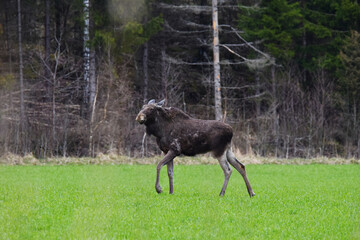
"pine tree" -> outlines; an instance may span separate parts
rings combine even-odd
[[[345,39],[345,43],[340,52],[340,57],[342,64],[343,62],[344,74],[340,78],[342,86],[344,90],[343,93],[347,101],[349,116],[351,116],[349,120],[351,123],[351,127],[348,127],[347,131],[348,135],[352,138],[352,142],[355,142],[357,146],[356,154],[358,158],[360,155],[360,127],[359,129],[360,119],[359,115],[360,107],[360,36],[359,32],[355,31],[351,31],[351,36]],[[348,155],[352,153],[349,152]]]

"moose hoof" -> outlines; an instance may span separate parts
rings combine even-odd
[[[155,189],[156,187],[156,191],[158,194],[162,193],[162,190],[160,186],[156,186]]]
[[[250,194],[250,197],[254,197],[255,195],[254,191],[253,193],[252,191]]]

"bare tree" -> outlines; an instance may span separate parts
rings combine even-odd
[[[92,142],[93,140],[93,132],[92,132],[95,115],[94,110],[95,112],[96,99],[95,101],[96,95],[96,65],[95,59],[96,61],[95,49],[92,47],[90,47],[90,34],[92,23],[90,16],[90,9],[91,5],[90,0],[83,0],[84,22],[84,35],[83,39],[84,43],[84,85],[85,83],[84,92],[84,108],[83,110],[85,115],[89,122],[89,145],[88,154],[91,156],[93,152],[92,148],[93,146]]]
[[[90,0],[83,0],[83,9],[84,19],[83,40],[83,50],[84,72],[84,80],[83,101],[83,116],[86,116],[88,113],[89,107],[88,109],[89,103],[89,93],[90,71],[90,48],[89,44],[90,36],[90,18],[89,14],[90,8]]]
[[[143,60],[143,68],[144,86],[144,91],[143,95],[144,103],[145,104],[148,98],[148,84],[149,80],[148,65],[148,52],[149,46],[148,48],[148,43],[147,41],[144,45]]]
[[[213,54],[214,76],[214,87],[215,115],[215,119],[217,120],[221,120],[222,118],[222,110],[221,85],[220,74],[220,70],[219,43],[219,37],[218,16],[218,1],[216,0],[212,0],[212,10],[213,32]]]
[[[50,0],[45,0],[45,21],[44,25],[45,29],[45,40],[44,44],[45,48],[45,52],[44,63],[45,61],[44,70],[45,84],[47,99],[49,96],[49,86],[48,82],[50,78],[49,64],[50,62]]]
[[[17,1],[18,21],[18,40],[19,60],[19,73],[20,93],[20,136],[22,148],[22,152],[24,153],[28,150],[26,150],[26,145],[25,143],[26,139],[25,135],[26,131],[25,127],[26,123],[24,99],[24,90],[23,69],[23,61],[22,40],[22,34],[21,13],[21,1],[19,0]]]

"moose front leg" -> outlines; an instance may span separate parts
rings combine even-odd
[[[173,162],[173,160],[172,160],[168,162],[167,165],[167,169],[169,181],[169,185],[170,189],[169,193],[172,194],[173,194],[173,165],[174,167]]]
[[[157,171],[156,182],[155,186],[157,193],[161,193],[162,192],[161,187],[159,182],[160,178],[160,173],[161,169],[164,165],[169,163],[170,161],[174,161],[173,160],[176,156],[175,152],[171,150],[169,150],[167,154],[165,156],[157,165]],[[172,179],[171,182],[170,188],[170,192],[172,188]]]

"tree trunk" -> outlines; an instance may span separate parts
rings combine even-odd
[[[255,100],[256,108],[256,130],[258,138],[258,140],[260,144],[257,144],[257,152],[260,153],[262,152],[261,147],[263,146],[261,132],[263,131],[259,128],[261,128],[261,122],[260,118],[261,112],[261,100],[260,98]],[[260,94],[260,78],[257,68],[255,71],[255,82],[256,86],[255,92],[256,90],[256,96],[259,96]]]
[[[161,63],[161,69],[162,87],[163,88],[162,90],[163,98],[167,100],[167,82],[166,65],[166,56],[165,45],[163,45],[161,49],[162,62]]]
[[[144,45],[143,60],[143,69],[144,85],[143,94],[144,102],[145,104],[148,98],[148,43],[147,41]]]
[[[307,38],[305,24],[305,19],[303,19],[302,22],[302,26],[303,30],[302,35],[303,56],[303,61],[306,62],[307,54],[306,48],[307,46]],[[303,72],[303,83],[307,84],[307,70],[304,69]],[[301,0],[300,3],[301,8],[305,10],[306,8],[306,0]]]
[[[45,86],[46,90],[46,98],[48,99],[50,95],[49,83],[50,79],[50,67],[49,63],[50,57],[50,0],[45,0],[45,42],[44,44],[45,46],[44,67]]]
[[[45,51],[44,60],[44,64],[43,68],[44,72],[44,81],[45,93],[44,100],[47,102],[52,102],[52,113],[48,115],[51,116],[52,120],[49,116],[49,125],[52,126],[52,137],[51,152],[52,154],[54,149],[55,143],[55,120],[55,85],[53,79],[51,78],[50,63],[50,0],[45,0],[45,13],[44,30],[45,38],[44,45]],[[46,152],[45,150],[43,156],[45,157]],[[44,141],[49,141],[46,137]],[[47,147],[48,143],[45,143],[46,147]]]
[[[326,103],[325,94],[327,90],[326,88],[325,90],[325,75],[324,68],[322,68],[321,71],[320,75],[320,79],[321,83],[320,88],[321,101],[320,106],[320,127],[319,132],[320,130],[320,135],[321,145],[319,155],[323,157],[325,145],[325,122],[325,105]]]
[[[9,12],[10,6],[9,8],[10,3],[6,3],[5,6],[5,29],[6,41],[5,41],[7,53],[8,55],[9,70],[9,74],[12,76],[13,75],[12,68],[12,50],[10,44],[10,39],[9,20]],[[11,142],[11,138],[8,135],[10,134],[7,134],[6,138],[5,136],[4,147],[4,151],[5,153],[9,151],[9,143]],[[9,97],[9,106],[8,108],[11,113],[15,112],[14,111],[13,107],[12,92],[10,92]],[[6,129],[11,129],[11,127],[12,123],[11,123],[6,127],[2,126]]]
[[[357,143],[357,147],[356,151],[354,155],[358,157],[356,158],[360,158],[360,140],[359,133],[360,133],[358,121],[357,107],[358,105],[356,100],[354,99],[354,130],[355,136],[354,138]]]
[[[143,60],[143,73],[144,81],[143,98],[144,104],[146,104],[148,99],[148,43],[147,41],[144,45]],[[143,158],[147,155],[146,146],[146,133],[145,131],[143,136],[142,143],[142,158]]]
[[[96,71],[96,53],[95,49],[91,48],[90,51],[90,59],[89,80],[89,107],[88,105],[89,112],[88,116],[89,116],[89,156],[94,157],[94,134],[94,126],[96,114],[96,99],[98,88],[97,90]],[[92,24],[90,21],[90,28],[92,28]]]
[[[212,9],[213,31],[213,54],[214,76],[214,91],[215,113],[215,119],[217,120],[221,120],[222,118],[222,108],[221,89],[220,72],[219,51],[219,46],[218,25],[218,13],[217,0],[212,0]]]
[[[89,0],[83,0],[83,4],[84,6],[83,10],[84,14],[84,30],[83,35],[84,33],[83,40],[83,50],[84,72],[84,82],[83,97],[82,116],[86,118],[88,118],[89,106],[89,93],[90,71],[90,50],[89,46],[90,34],[89,32],[90,28],[89,15],[89,9],[90,5]]]
[[[260,78],[258,70],[256,70],[255,75],[256,92],[256,96],[260,96]],[[261,100],[260,98],[256,100],[256,115],[257,119],[259,119],[259,118],[261,114]],[[257,125],[259,126],[258,122],[260,121],[258,120],[257,121]]]
[[[5,24],[6,42],[6,47],[8,55],[9,69],[9,73],[11,74],[13,73],[12,64],[12,53],[11,49],[12,49],[10,45],[10,37],[9,16],[10,6],[9,8],[10,3],[8,3],[6,4],[5,17]]]
[[[95,49],[90,48],[90,32],[92,23],[90,17],[90,0],[83,0],[84,22],[84,34],[83,38],[84,56],[84,83],[83,106],[83,116],[88,120],[89,128],[89,141],[88,152],[89,156],[93,156],[93,125],[95,117],[96,93],[97,89],[96,84],[96,54]]]
[[[271,68],[272,86],[273,104],[273,110],[272,114],[273,122],[273,133],[275,140],[275,157],[278,157],[278,147],[279,137],[278,135],[279,123],[277,111],[277,96],[276,89],[277,87],[276,84],[275,67],[274,64]]]
[[[57,80],[58,68],[60,63],[61,51],[61,35],[57,42],[57,47],[54,56],[55,63],[54,68],[52,75],[52,83],[51,81],[52,88],[51,92],[52,112],[52,142],[51,149],[52,153],[57,152],[58,150],[58,144],[56,132],[57,121],[56,116],[56,100],[57,84],[58,86]]]
[[[65,107],[66,111],[65,114],[63,116],[63,136],[62,151],[62,155],[64,158],[67,157],[67,148],[68,144],[67,144],[69,121],[69,111],[68,106]]]
[[[56,75],[57,75],[56,71],[56,67],[55,70],[53,74],[52,89],[52,138],[51,153],[54,153],[55,149],[57,150],[56,144],[57,146],[56,133],[56,91],[57,79]],[[58,61],[58,59],[55,60]]]
[[[55,0],[55,38],[58,39],[60,38],[61,32],[61,16],[62,12],[61,5],[61,0]]]
[[[91,49],[90,52],[90,60],[89,79],[89,112],[90,116],[89,118],[90,120],[93,113],[92,107],[93,105],[96,93],[96,54],[95,49]]]
[[[22,149],[20,150],[24,153],[26,153],[26,147],[25,140],[26,142],[25,133],[25,122],[26,120],[25,115],[24,96],[24,92],[23,71],[23,61],[22,40],[22,34],[21,13],[21,1],[19,0],[17,1],[18,13],[18,39],[19,59],[19,72],[20,92],[20,138]]]
[[[96,80],[96,76],[95,55],[95,50],[91,48],[90,53],[90,65],[89,90],[90,88],[89,97],[89,107],[88,105],[89,113],[89,147],[88,151],[90,157],[94,157],[94,145],[93,141],[94,129],[95,116],[96,100],[97,93]]]

